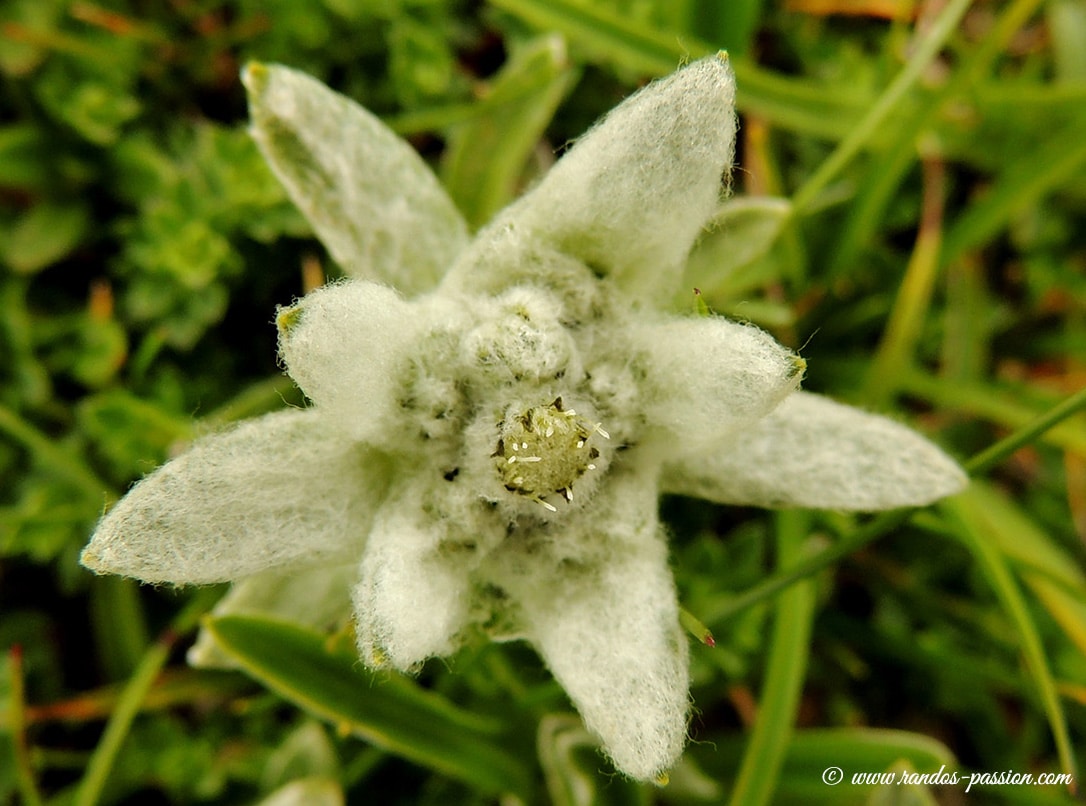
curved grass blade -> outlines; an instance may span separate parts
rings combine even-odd
[[[514,793],[523,797],[531,791],[531,770],[524,760],[529,753],[517,753],[518,742],[503,732],[503,724],[458,709],[442,697],[426,691],[405,678],[392,674],[371,675],[362,670],[354,653],[330,650],[323,634],[290,624],[249,616],[226,616],[206,621],[204,626],[246,672],[287,700],[357,736],[409,760],[492,793]]]
[[[815,608],[815,583],[810,580],[783,593],[778,599],[767,664],[768,670],[760,702],[756,725],[745,752],[730,802],[735,806],[768,804],[773,796],[789,746],[800,695],[806,674],[810,635]],[[778,550],[782,567],[791,565],[800,557],[810,518],[806,511],[786,510],[777,514]]]
[[[1037,628],[1030,614],[1020,589],[999,547],[984,533],[974,528],[972,523],[961,518],[952,502],[945,507],[959,526],[956,535],[977,561],[1011,620],[1018,633],[1025,662],[1033,678],[1039,698],[1049,721],[1063,770],[1075,777],[1076,767],[1065,715]]]

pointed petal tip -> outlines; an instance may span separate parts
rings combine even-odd
[[[79,561],[81,565],[96,574],[100,574],[105,572],[102,566],[102,561],[95,549],[94,541],[92,537],[92,542],[85,547],[80,555]]]
[[[266,85],[270,73],[268,66],[263,63],[256,61],[249,61],[242,68],[240,72],[240,79],[250,95],[259,95],[263,90]]]
[[[298,324],[302,314],[302,306],[298,304],[286,306],[279,306],[276,311],[275,323],[278,331],[284,336],[289,334],[292,329]]]

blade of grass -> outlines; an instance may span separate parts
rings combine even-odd
[[[1016,581],[999,549],[985,534],[981,534],[952,514],[960,527],[957,531],[959,539],[977,561],[1018,632],[1022,653],[1032,676],[1055,741],[1062,769],[1073,776],[1077,774],[1076,764],[1069,737],[1066,719],[1053,677],[1049,668],[1039,633]]]
[[[23,801],[28,806],[40,806],[44,803],[35,779],[26,738],[26,707],[22,647],[13,645],[8,652],[10,675],[10,688],[8,708],[8,728],[12,737],[17,787]]]
[[[915,158],[917,145],[923,132],[934,125],[937,117],[948,101],[966,92],[990,68],[993,61],[1004,52],[1006,44],[1040,5],[1043,0],[1015,0],[1002,14],[982,40],[963,54],[965,61],[941,90],[927,98],[911,116],[898,122],[883,156],[876,159],[867,172],[869,178],[852,204],[829,265],[829,277],[837,277],[855,263],[861,249],[870,239]]]
[[[939,363],[941,380],[950,385],[976,382],[983,377],[988,361],[993,326],[987,314],[992,308],[982,266],[979,260],[971,259],[948,263],[946,277],[946,307],[942,316],[943,336]]]
[[[939,251],[942,239],[946,170],[941,160],[934,158],[923,161],[923,197],[921,222],[915,245],[883,335],[869,368],[866,380],[866,399],[876,409],[885,406],[893,395],[899,382],[902,367],[913,366],[915,349],[928,313],[939,265]]]
[[[441,177],[452,198],[471,226],[477,228],[489,220],[514,197],[528,159],[554,114],[555,110],[574,82],[577,73],[569,66],[563,40],[556,35],[537,40],[513,56],[494,80],[490,95],[492,99],[515,97],[515,101],[495,106],[493,112],[456,127],[450,132],[448,147],[443,155]]]
[[[715,53],[718,48],[686,34],[658,30],[606,9],[573,0],[492,0],[492,4],[523,19],[541,30],[557,31],[591,51],[589,58],[610,63],[651,76],[659,76],[672,72],[683,61]],[[756,114],[782,127],[836,140],[844,137],[869,104],[869,98],[857,96],[849,90],[777,75],[759,68],[749,61],[737,57],[732,59],[739,89],[738,104],[741,110]]]
[[[206,621],[204,626],[244,671],[287,700],[357,736],[411,761],[492,793],[512,792],[524,797],[531,790],[530,775],[512,735],[505,733],[506,723],[460,709],[436,693],[425,690],[408,679],[389,673],[379,682],[361,671],[356,653],[331,650],[325,635],[284,622],[250,616],[224,616]]]
[[[815,586],[812,580],[783,593],[777,604],[767,663],[767,670],[755,726],[744,754],[731,796],[732,806],[744,806],[770,803],[790,745],[799,699],[806,673],[811,629],[815,608]],[[792,510],[777,513],[777,547],[780,567],[787,568],[800,558],[810,523],[809,512]]]
[[[1023,511],[1012,501],[978,481],[959,496],[943,503],[944,507],[952,509],[960,522],[968,525],[973,533],[984,535],[1009,562],[1071,641],[1086,654],[1086,578],[1074,559],[1057,544]]]
[[[42,464],[70,483],[89,499],[104,502],[111,493],[111,485],[102,480],[85,464],[81,458],[57,445],[40,431],[6,406],[0,405],[0,431],[5,433],[29,452],[33,460]]]
[[[957,380],[935,377],[921,370],[905,370],[900,381],[902,391],[943,409],[956,411],[964,415],[986,419],[1007,429],[1021,429],[1034,422],[1038,415],[1039,407],[1024,401],[1022,393],[1014,389],[1003,389],[980,383],[968,383]],[[1047,442],[1086,457],[1086,428],[1082,427],[1081,418],[1070,422],[1064,421],[1036,435]]]
[[[973,0],[953,0],[948,3],[922,38],[904,67],[882,94],[864,117],[803,185],[795,193],[792,198],[794,211],[799,214],[812,205],[821,193],[853,157],[863,149],[896,110],[955,30]]]
[[[174,618],[170,625],[147,650],[123,690],[111,715],[101,738],[93,753],[74,796],[73,806],[93,806],[98,803],[123,744],[148,692],[158,677],[166,662],[173,647],[182,636],[196,626],[199,618],[218,598],[219,592],[213,589],[206,589],[187,603]]]
[[[1040,147],[1026,151],[1003,172],[986,195],[972,204],[947,232],[942,257],[943,264],[957,260],[968,250],[981,246],[1007,225],[1008,221],[1021,210],[1035,204],[1037,200],[1065,182],[1086,166],[1086,138],[1082,137],[1083,123],[1081,119],[1055,134]]]
[[[125,577],[95,577],[91,582],[90,595],[90,615],[100,662],[110,679],[120,679],[131,676],[147,649],[150,640],[136,582]]]
[[[1043,434],[1079,411],[1086,409],[1086,386],[1079,391],[1017,431],[971,458],[964,466],[971,476],[980,476],[1019,449],[1033,442]]]

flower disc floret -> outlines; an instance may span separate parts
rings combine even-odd
[[[557,494],[570,503],[574,500],[573,486],[587,472],[598,471],[601,452],[596,443],[610,437],[599,423],[593,423],[578,414],[575,409],[566,408],[560,396],[549,404],[511,412],[501,424],[499,440],[493,456],[497,471],[507,491],[528,497],[553,512],[558,509],[545,499]]]

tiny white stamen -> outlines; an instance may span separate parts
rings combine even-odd
[[[521,444],[521,448],[523,449],[527,449],[528,447],[528,443],[526,442],[522,442]]]
[[[526,456],[524,457],[520,457],[520,462],[527,462],[531,463],[538,462],[542,461],[542,457],[534,456]]]
[[[576,448],[583,448],[585,444],[585,440],[582,439],[578,440]]]
[[[523,476],[518,476],[513,479],[513,483],[517,485],[521,484],[525,481],[524,480]]]
[[[514,442],[512,445],[512,449],[513,451],[517,451],[519,450],[519,446]]]
[[[601,423],[596,423],[594,427],[594,432],[598,433],[606,439],[610,439],[610,434],[601,427]]]
[[[515,462],[517,458],[516,456],[510,456],[507,460],[507,464],[511,464]]]
[[[551,504],[541,499],[535,499],[536,501],[547,509],[552,512],[557,512],[557,508]]]
[[[553,427],[548,427],[544,435],[548,438],[552,437],[554,433],[554,431]]]
[[[572,409],[567,409],[564,413],[566,417],[572,417],[577,416],[576,411]]]
[[[566,498],[569,503],[573,501],[572,487],[567,487],[564,492]]]
[[[596,469],[596,465],[592,463],[590,463],[585,466],[589,470],[594,470]]]

